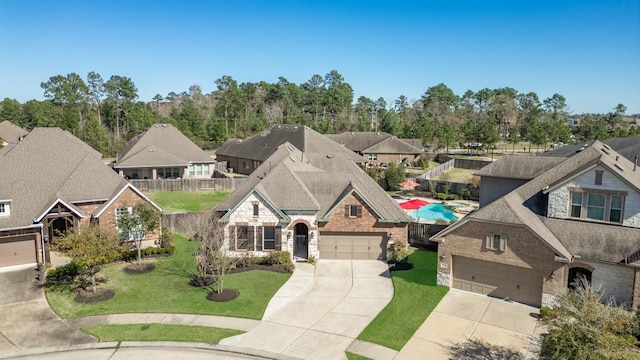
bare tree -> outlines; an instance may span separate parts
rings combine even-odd
[[[224,224],[220,222],[219,216],[214,212],[206,212],[204,213],[196,213],[184,220],[184,226],[192,235],[192,239],[201,242],[199,247],[195,254],[197,268],[197,272],[194,276],[194,281],[201,286],[206,286],[209,275],[214,282],[212,291],[216,293],[221,293],[224,289],[224,281],[225,277],[236,265],[237,259],[231,256],[224,246]]]

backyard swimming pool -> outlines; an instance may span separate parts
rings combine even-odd
[[[455,221],[459,219],[454,215],[453,211],[446,209],[444,205],[440,203],[436,203],[434,204],[429,204],[411,212],[410,215],[412,218],[420,220],[428,220],[435,221],[439,220],[450,221]]]

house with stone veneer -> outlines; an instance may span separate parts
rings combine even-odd
[[[129,141],[117,155],[116,161],[113,167],[124,177],[131,179],[175,179],[182,178],[186,179],[211,178],[214,172],[214,165],[217,161],[194,143],[171,124],[154,124],[146,131]]]
[[[438,243],[437,284],[539,306],[552,305],[555,295],[571,286],[578,276],[584,276],[597,286],[601,286],[606,296],[635,309],[640,305],[640,167],[602,142],[596,141],[566,158],[547,159],[520,157],[508,157],[495,162],[478,172],[481,177],[481,202],[480,209],[430,238]]]
[[[386,259],[386,249],[390,240],[400,240],[406,243],[409,218],[393,199],[366,174],[338,144],[326,147],[306,147],[314,151],[303,151],[289,142],[284,142],[233,192],[213,210],[221,213],[221,221],[225,223],[225,247],[236,256],[264,255],[271,251],[289,251],[294,259],[322,258],[331,259]]]
[[[117,217],[124,212],[130,212],[134,204],[147,201],[160,211],[160,207],[102,162],[101,154],[68,132],[58,128],[35,128],[15,144],[0,149],[0,200],[0,267],[30,264],[45,264],[50,262],[49,245],[54,237],[75,226],[93,224],[117,231]],[[152,246],[160,234],[160,228],[149,234],[144,234],[143,247]]]

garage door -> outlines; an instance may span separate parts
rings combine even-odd
[[[386,251],[382,251],[386,248],[386,233],[364,233],[360,234],[348,233],[333,233],[321,232],[318,244],[321,258],[328,259],[385,259]]]
[[[457,256],[453,256],[453,287],[459,289],[501,298],[508,298],[515,301],[540,307],[542,294],[542,274],[536,270],[513,266],[506,265]]]
[[[21,237],[0,238],[0,267],[25,264],[36,263],[36,253],[35,236],[19,236]]]

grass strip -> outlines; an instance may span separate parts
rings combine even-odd
[[[81,329],[87,333],[98,337],[100,342],[119,341],[167,341],[192,342],[216,344],[222,339],[244,333],[243,331],[231,329],[206,327],[202,326],[194,326],[163,324],[151,324],[100,325],[85,327]]]
[[[165,214],[188,212],[200,212],[210,210],[216,206],[228,196],[229,192],[225,191],[202,191],[198,192],[178,191],[163,191],[161,192],[152,192],[146,194],[163,208]]]
[[[391,272],[394,289],[394,295],[391,301],[363,331],[358,337],[358,339],[382,345],[398,351],[406,344],[447,292],[449,288],[436,285],[437,253],[431,251],[415,250],[409,257],[409,261],[414,264],[414,268],[410,270]]]

